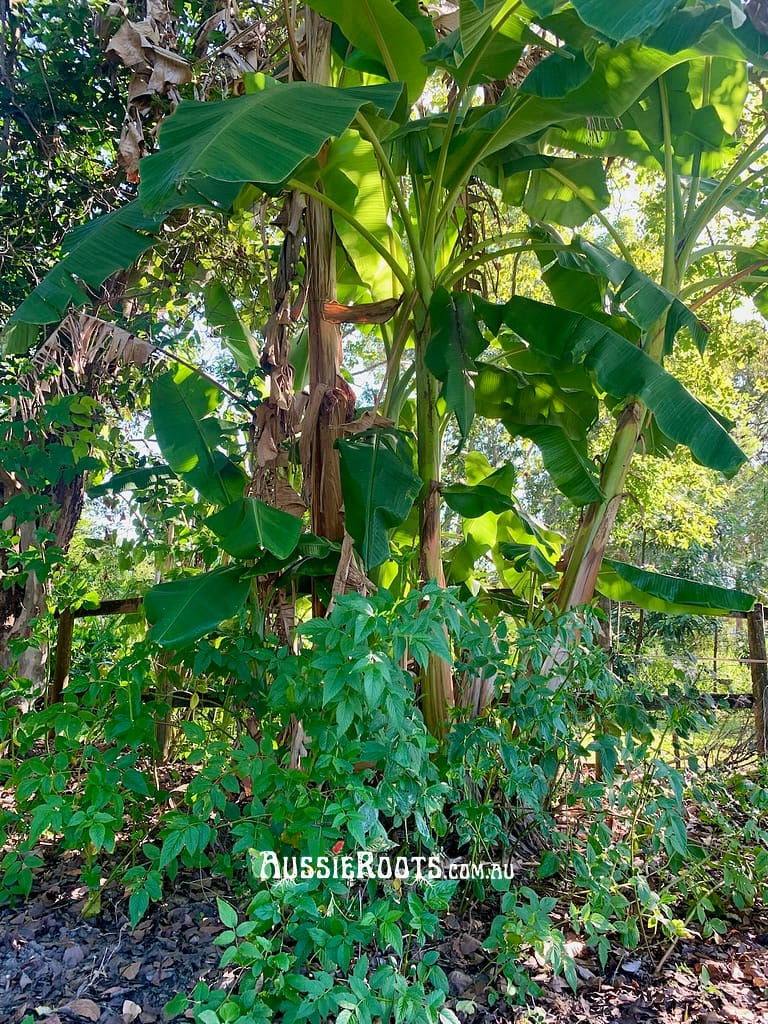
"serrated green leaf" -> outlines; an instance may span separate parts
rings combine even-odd
[[[131,894],[129,898],[129,915],[131,927],[135,928],[148,909],[150,900],[149,894],[142,888]]]
[[[217,896],[217,907],[219,918],[226,928],[233,930],[237,928],[238,922],[238,914],[234,907],[221,898]]]

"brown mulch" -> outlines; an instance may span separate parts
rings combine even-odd
[[[222,929],[216,910],[216,895],[233,900],[224,883],[206,876],[184,876],[161,904],[154,905],[135,930],[130,930],[125,899],[113,904],[106,893],[101,914],[91,921],[81,918],[85,893],[79,882],[79,864],[61,857],[41,870],[34,894],[22,905],[0,908],[0,1024],[19,1024],[27,1015],[43,1024],[161,1024],[164,1004],[180,991],[189,993],[201,978],[212,987],[232,983],[232,974],[218,969],[220,951],[212,941]],[[603,971],[590,951],[574,940],[573,948],[579,981],[576,993],[532,956],[525,966],[543,994],[525,1008],[507,1005],[505,984],[481,944],[489,928],[480,907],[462,918],[447,915],[439,944],[440,964],[448,975],[451,991],[450,1005],[461,1020],[475,1024],[671,1024],[737,1022],[768,1024],[768,920],[745,921],[721,939],[681,941],[658,975],[653,972],[663,949],[642,955],[615,950]]]
[[[153,906],[134,931],[130,928],[126,904],[110,905],[106,898],[101,913],[91,921],[82,919],[86,891],[79,883],[79,865],[66,866],[60,861],[46,869],[41,888],[25,904],[0,909],[0,1024],[17,1024],[27,1015],[46,1024],[134,1024],[156,1024],[165,1020],[162,1006],[180,991],[189,993],[199,979],[214,987],[224,979],[218,965],[221,952],[213,943],[214,936],[223,930],[216,911],[216,893],[209,878],[187,879],[161,903]]]

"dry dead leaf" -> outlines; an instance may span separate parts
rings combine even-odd
[[[123,978],[130,981],[134,980],[140,972],[142,966],[143,966],[141,961],[136,961],[121,969],[120,973]]]
[[[81,999],[73,1000],[61,1006],[60,1009],[68,1011],[73,1014],[96,1024],[101,1016],[101,1009],[99,1005],[90,999]]]
[[[120,27],[110,41],[107,47],[107,53],[114,53],[124,65],[130,68],[141,68],[148,71],[150,67],[145,56],[145,47],[151,49],[157,40],[151,38],[152,29],[148,22],[136,23],[127,20]]]
[[[328,300],[323,303],[322,316],[325,321],[336,324],[350,323],[367,324],[377,324],[384,323],[391,319],[402,301],[402,295],[398,299],[393,298],[371,303],[364,303],[348,306],[333,300]]]
[[[130,1024],[138,1018],[142,1012],[142,1008],[139,1004],[127,998],[123,1003],[122,1012],[125,1024]]]
[[[728,1020],[739,1022],[753,1021],[757,1019],[752,1011],[745,1007],[741,1007],[724,1001],[722,1003],[722,1012]]]
[[[296,490],[283,478],[279,478],[276,482],[275,487],[275,507],[298,518],[302,518],[307,509],[306,505]]]
[[[625,961],[621,966],[621,970],[627,973],[632,974],[638,973],[642,968],[642,961],[639,960]]]
[[[154,65],[149,82],[149,90],[159,93],[163,92],[167,85],[179,85],[189,83],[192,79],[192,70],[185,60],[172,52],[161,48],[154,48],[151,59]]]
[[[482,941],[476,937],[465,933],[460,937],[458,945],[459,952],[464,955],[470,955],[479,951],[482,947]]]

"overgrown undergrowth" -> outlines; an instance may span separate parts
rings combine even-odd
[[[85,653],[60,705],[20,713],[21,684],[6,683],[2,719],[2,786],[13,794],[13,807],[2,814],[2,897],[10,901],[30,894],[43,840],[80,852],[95,914],[105,882],[128,894],[132,925],[173,885],[180,867],[207,870],[231,881],[232,900],[219,902],[223,959],[239,977],[236,989],[182,992],[167,1011],[181,1014],[191,1005],[200,1024],[269,1021],[456,1021],[446,1002],[449,984],[434,947],[444,913],[473,901],[491,909],[484,946],[511,999],[525,1000],[536,988],[520,964],[532,950],[576,987],[569,940],[579,938],[605,963],[613,946],[646,947],[658,961],[676,938],[694,930],[705,936],[726,929],[729,917],[765,901],[768,890],[768,793],[765,772],[730,777],[700,770],[695,758],[676,768],[665,758],[670,734],[684,740],[707,726],[707,709],[692,691],[667,703],[610,674],[583,613],[511,632],[450,592],[429,586],[396,603],[387,595],[341,597],[327,618],[305,623],[295,650],[232,629],[170,660],[142,640],[104,669]],[[449,660],[468,693],[478,680],[492,680],[497,697],[480,717],[458,712],[444,747],[438,749],[418,709],[418,677],[432,651]],[[157,772],[157,722],[174,720],[173,764]],[[554,649],[568,652],[554,689],[546,667]],[[166,704],[158,699],[158,670],[164,674]],[[483,862],[486,878],[461,878]]]

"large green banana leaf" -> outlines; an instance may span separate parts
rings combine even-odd
[[[603,498],[594,462],[590,459],[586,442],[572,439],[559,427],[551,424],[519,429],[519,433],[533,441],[539,449],[545,468],[558,489],[578,507],[602,501]]]
[[[147,618],[152,625],[148,637],[163,647],[180,648],[186,647],[216,627],[222,622],[236,615],[247,599],[250,588],[250,577],[242,566],[230,566],[194,576],[159,584],[148,591],[144,599],[144,607]]]
[[[587,433],[597,417],[598,403],[588,377],[577,367],[549,362],[549,374],[520,372],[518,364],[525,367],[532,357],[537,362],[542,361],[538,352],[513,349],[507,357],[515,369],[506,369],[500,365],[478,364],[478,372],[475,378],[475,400],[478,414],[487,418],[499,420],[512,435],[530,438],[539,448],[545,466],[559,490],[578,506],[602,500],[597,473],[588,455],[586,441]],[[568,389],[572,377],[576,379],[573,387]]]
[[[260,351],[257,342],[242,322],[226,290],[219,280],[213,279],[205,285],[204,296],[206,320],[210,328],[215,331],[232,354],[243,372],[248,373],[257,368],[260,362]]]
[[[220,450],[223,434],[219,421],[213,414],[220,404],[221,395],[214,385],[186,366],[180,366],[175,370],[164,374],[153,381],[150,398],[150,409],[158,443],[169,466],[207,499],[217,505],[227,506],[242,496],[246,480],[245,473]]]
[[[296,549],[301,533],[301,522],[299,518],[251,497],[242,497],[207,518],[204,523],[220,538],[222,548],[237,558],[252,559],[267,551],[280,560],[288,558]]]
[[[394,429],[373,429],[335,443],[340,453],[341,481],[344,500],[346,529],[352,538],[366,568],[370,569],[386,561],[389,555],[388,531],[406,519],[423,484],[413,469],[411,453],[402,435]]]
[[[12,315],[10,323],[45,324],[59,322],[65,315],[70,305],[87,306],[93,301],[86,288],[97,289],[109,276],[131,264],[157,242],[157,234],[162,222],[162,218],[147,215],[136,200],[123,207],[75,228],[66,235],[62,243],[62,257]]]
[[[686,445],[701,464],[730,476],[735,474],[746,458],[720,422],[679,382],[644,352],[606,326],[577,313],[521,297],[515,297],[503,305],[495,305],[478,298],[476,308],[490,329],[496,333],[503,323],[516,332],[538,351],[558,361],[565,359],[581,365],[594,374],[600,389],[617,399],[637,398],[643,401],[655,417],[660,429],[674,441]]]
[[[614,288],[614,303],[621,309],[625,310],[640,328],[648,331],[666,313],[664,353],[669,354],[672,350],[675,337],[679,330],[687,328],[701,353],[705,350],[709,332],[701,321],[677,298],[631,264],[604,247],[577,236],[572,241],[570,249],[558,252],[555,258],[565,266],[607,279]]]
[[[88,485],[87,489],[89,497],[95,498],[130,490],[146,491],[151,486],[157,487],[157,481],[165,477],[172,477],[173,473],[167,465],[152,465],[126,469],[113,474],[106,480],[98,484]]]
[[[464,180],[481,160],[488,161],[493,154],[501,153],[511,144],[557,125],[567,128],[576,122],[593,121],[598,111],[601,119],[619,118],[662,75],[672,67],[703,55],[696,47],[670,54],[636,42],[625,42],[613,47],[599,47],[595,53],[593,70],[587,78],[569,92],[570,83],[564,81],[560,95],[551,87],[546,97],[510,88],[498,103],[471,108],[452,142],[446,180],[452,187]],[[731,43],[731,51],[738,54],[738,47]]]
[[[610,201],[604,167],[600,160],[588,159],[552,158],[544,169],[532,171],[523,200],[523,208],[535,221],[558,224],[567,227],[578,227],[591,218],[596,211],[606,208]]]
[[[703,614],[722,615],[731,612],[748,612],[755,602],[755,596],[740,590],[721,587],[667,574],[654,572],[611,559],[604,559],[598,576],[597,590],[612,600],[630,602],[645,610],[665,612],[669,614]]]
[[[547,141],[556,146],[563,146],[586,155],[622,157],[652,168],[664,167],[663,116],[670,119],[674,162],[680,174],[691,174],[695,164],[697,176],[712,174],[731,160],[736,142],[735,134],[741,120],[747,92],[747,66],[745,60],[722,57],[700,57],[671,68],[663,76],[666,109],[663,115],[659,84],[655,83],[615,121],[603,121],[592,127],[574,124],[559,126],[547,135]]]
[[[466,583],[475,578],[478,562],[492,551],[497,555],[499,543],[517,543],[538,548],[546,558],[558,561],[563,537],[539,523],[519,506],[509,495],[515,482],[515,468],[508,464],[494,471],[485,456],[481,452],[470,451],[464,456],[467,485],[455,485],[443,491],[446,502],[463,516],[462,525],[464,539],[446,554],[446,569],[449,581],[453,583]],[[509,580],[510,575],[503,559],[497,560],[497,570],[502,579]],[[488,492],[497,493],[499,501],[489,496]]]
[[[586,272],[583,255],[564,248],[553,252],[539,251],[537,255],[542,271],[542,277],[558,306],[582,313],[592,319],[605,324],[635,344],[640,340],[641,330],[635,322],[627,317],[605,312],[606,281],[599,274]],[[537,237],[555,237],[554,228],[537,231]]]
[[[580,368],[566,365],[556,366],[550,360],[549,373],[518,371],[518,364],[524,361],[516,350],[509,355],[512,370],[498,364],[478,363],[478,372],[475,378],[475,394],[477,413],[485,418],[499,420],[511,433],[525,435],[525,429],[516,431],[516,427],[525,428],[553,424],[574,440],[584,440],[597,417],[598,403],[588,375],[579,372]],[[570,385],[573,378],[584,383],[581,387]],[[561,379],[565,382],[563,387],[558,386]]]
[[[391,226],[390,205],[386,194],[379,164],[371,144],[353,132],[346,132],[328,146],[322,177],[324,191],[335,203],[361,223],[404,268],[408,265],[400,239]],[[351,265],[374,302],[394,296],[396,287],[390,266],[366,239],[344,217],[334,213],[334,227]]]
[[[351,89],[340,89],[309,83],[291,83],[283,85],[274,85],[259,92],[218,102],[182,102],[172,116],[164,120],[160,133],[160,151],[142,161],[139,199],[150,212],[167,212],[179,205],[180,190],[191,184],[196,186],[210,179],[238,184],[253,183],[277,193],[308,159],[316,156],[329,138],[341,135],[350,125],[359,111],[368,108],[374,113],[393,114],[403,95],[403,86],[399,83]]]
[[[680,6],[679,0],[645,0],[641,3],[636,0],[573,0],[573,6],[583,22],[600,32],[604,37],[618,43],[642,37],[660,26],[670,14]]]
[[[433,375],[443,383],[442,396],[446,403],[447,411],[454,412],[463,439],[467,437],[474,415],[474,387],[470,373],[476,369],[475,359],[487,348],[487,343],[480,332],[469,295],[458,292],[451,294],[444,288],[440,287],[434,291],[429,308],[431,332],[425,355],[425,363]]]
[[[421,95],[427,76],[427,68],[421,58],[426,48],[418,28],[391,0],[356,0],[352,3],[340,3],[336,0],[309,0],[309,6],[339,27],[348,41],[365,54],[377,58],[392,81],[401,81],[406,84],[410,102],[415,103]]]

